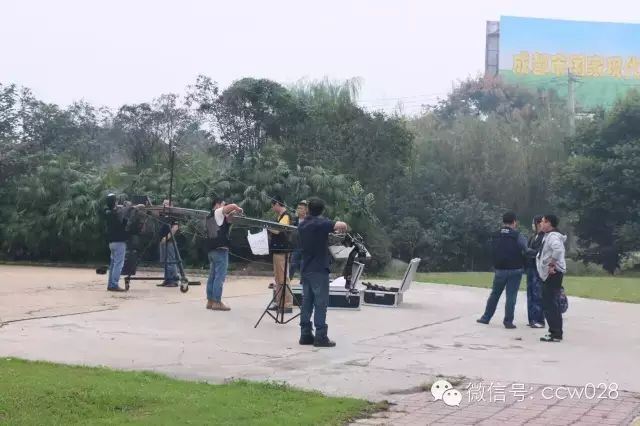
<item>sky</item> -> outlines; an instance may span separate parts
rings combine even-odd
[[[182,93],[201,73],[210,76],[223,88],[243,77],[270,78],[288,86],[300,80],[361,78],[360,103],[367,108],[392,110],[402,103],[402,111],[409,114],[419,111],[421,105],[445,97],[456,81],[481,74],[484,69],[485,26],[487,20],[499,20],[501,15],[580,20],[637,23],[640,18],[640,2],[633,0],[610,0],[603,2],[576,0],[449,0],[445,1],[391,0],[325,0],[321,1],[287,0],[172,1],[164,0],[0,0],[0,84],[14,83],[31,88],[39,99],[64,105],[80,100],[115,108],[127,103],[147,102],[164,93]]]

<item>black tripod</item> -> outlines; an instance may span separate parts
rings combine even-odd
[[[285,252],[284,272],[285,282],[280,292],[275,291],[271,300],[253,328],[256,328],[267,313],[274,320],[276,324],[286,324],[298,317],[301,313],[298,313],[285,321],[284,318],[284,309],[287,291],[291,294],[296,303],[294,305],[299,304],[296,296],[292,291],[288,281],[289,274],[288,267],[289,256],[292,250],[279,250],[280,253]],[[268,308],[273,304],[275,304],[277,308],[275,316]]]

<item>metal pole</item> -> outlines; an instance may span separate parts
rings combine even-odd
[[[169,147],[170,149],[170,179],[169,198],[168,196],[169,203],[169,207],[173,206],[172,205],[172,196],[173,186],[174,174],[175,152],[173,148],[173,138],[172,140],[171,138]]]

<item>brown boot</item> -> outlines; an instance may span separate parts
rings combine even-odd
[[[215,303],[215,301],[211,299],[208,299],[206,307],[206,309],[213,309],[213,307]]]
[[[214,300],[212,310],[223,311],[230,311],[230,308],[223,303],[221,302],[215,302]]]

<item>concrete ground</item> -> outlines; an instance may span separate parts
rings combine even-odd
[[[425,397],[433,403],[433,397],[415,388],[434,381],[435,376],[463,376],[461,386],[494,383],[585,386],[589,383],[615,385],[625,394],[626,417],[618,419],[623,424],[640,410],[640,332],[640,305],[598,301],[569,297],[569,310],[565,316],[565,342],[551,344],[538,342],[544,331],[526,328],[526,295],[520,292],[516,315],[516,331],[502,328],[502,303],[491,325],[476,324],[489,292],[485,289],[429,284],[413,285],[400,308],[362,307],[361,311],[328,311],[329,336],[337,342],[337,348],[316,348],[298,345],[298,319],[281,326],[266,316],[257,328],[253,327],[270,298],[269,277],[228,277],[223,299],[232,309],[229,313],[205,310],[205,286],[193,287],[184,295],[176,288],[157,288],[154,282],[132,282],[129,293],[106,293],[106,277],[87,269],[0,266],[0,356],[25,358],[84,365],[104,365],[121,369],[152,370],[184,378],[219,382],[236,378],[283,381],[299,387],[333,394],[404,403]],[[416,417],[406,423],[426,424]]]

